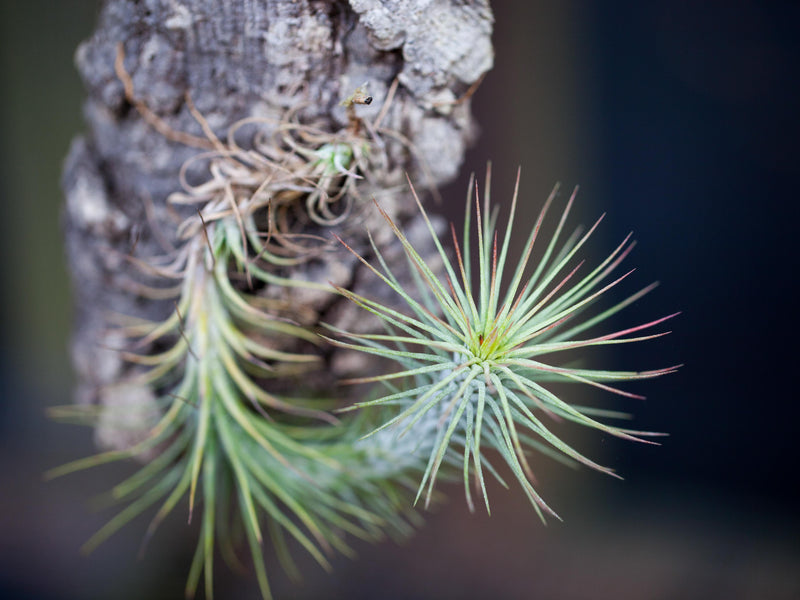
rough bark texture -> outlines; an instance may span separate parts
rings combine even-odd
[[[199,150],[169,140],[151,126],[127,100],[113,66],[118,42],[123,45],[136,97],[175,130],[203,134],[186,103],[186,92],[220,138],[236,120],[255,115],[276,118],[301,104],[300,121],[323,123],[333,132],[347,126],[347,115],[338,102],[365,81],[375,102],[359,108],[359,117],[371,120],[380,110],[394,78],[401,82],[383,125],[404,135],[411,144],[387,144],[389,163],[378,181],[401,188],[404,171],[423,184],[429,175],[439,185],[455,176],[473,132],[468,101],[456,102],[492,65],[491,13],[486,1],[420,0],[281,1],[277,0],[107,0],[95,34],[80,46],[75,60],[89,94],[84,107],[88,133],[74,141],[67,159],[63,183],[66,196],[65,235],[75,292],[76,316],[73,355],[79,377],[79,402],[110,402],[109,388],[123,380],[127,367],[112,348],[121,346],[107,325],[110,312],[160,319],[172,309],[172,302],[156,302],[132,292],[128,283],[138,277],[125,256],[153,257],[163,252],[159,240],[174,238],[175,223],[165,199],[180,188],[178,174],[182,164]],[[345,252],[334,252],[283,275],[335,282],[357,289],[373,282],[359,273],[356,262]],[[313,306],[315,313],[346,327],[357,321],[347,302],[332,295],[296,294],[298,304]],[[414,235],[422,233],[411,198],[404,189],[385,201],[390,213]],[[353,369],[331,358],[330,371]],[[104,439],[103,445],[127,445]],[[353,244],[364,248],[364,235]]]

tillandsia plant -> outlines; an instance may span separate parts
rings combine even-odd
[[[637,442],[661,434],[611,426],[597,419],[628,415],[570,404],[547,388],[551,382],[578,382],[627,397],[643,398],[607,383],[646,379],[674,372],[677,366],[641,372],[586,369],[560,364],[559,355],[567,351],[612,344],[639,342],[659,337],[665,332],[641,336],[631,335],[656,326],[676,315],[671,315],[616,332],[590,336],[584,334],[653,289],[655,283],[587,319],[586,311],[631,272],[611,280],[611,276],[633,247],[630,233],[614,251],[589,272],[579,276],[583,261],[573,266],[574,259],[599,224],[602,217],[584,234],[579,231],[563,239],[564,229],[575,195],[570,196],[551,238],[540,241],[541,227],[559,188],[548,198],[528,236],[522,255],[515,261],[509,255],[519,189],[519,174],[504,235],[498,248],[497,213],[490,205],[490,169],[488,170],[483,209],[475,191],[476,232],[471,235],[472,184],[467,199],[462,244],[451,226],[456,261],[451,260],[415,193],[415,197],[444,266],[444,281],[435,274],[398,227],[383,213],[417,275],[417,294],[410,294],[395,276],[376,245],[372,244],[377,266],[357,255],[407,306],[401,312],[378,301],[339,288],[339,292],[385,322],[386,334],[351,334],[334,328],[340,339],[329,339],[334,344],[390,359],[400,367],[394,372],[354,380],[350,383],[400,383],[378,399],[359,403],[345,410],[391,405],[394,414],[373,433],[399,428],[399,435],[418,436],[420,424],[434,419],[438,425],[427,432],[433,438],[416,499],[424,493],[427,505],[442,466],[462,470],[467,503],[473,508],[469,477],[471,470],[488,511],[484,469],[499,477],[486,456],[487,448],[500,453],[539,515],[557,516],[533,486],[527,449],[562,455],[610,475],[613,471],[590,460],[547,429],[546,418],[566,420]],[[534,267],[530,259],[537,245],[543,244],[543,254]],[[477,266],[472,265],[472,243],[477,249]],[[473,292],[473,275],[478,279]]]
[[[337,422],[329,414],[300,398],[282,399],[265,391],[257,382],[260,377],[291,377],[319,359],[313,355],[285,353],[271,347],[281,335],[316,342],[314,334],[257,308],[254,297],[233,287],[229,269],[243,268],[242,241],[235,219],[222,219],[204,229],[209,239],[193,238],[175,262],[158,273],[183,279],[182,291],[174,313],[162,323],[134,323],[122,330],[141,345],[172,339],[171,347],[157,354],[140,355],[125,351],[125,358],[146,368],[133,383],[162,390],[157,421],[144,440],[125,451],[113,451],[70,463],[49,472],[51,477],[130,457],[149,457],[150,461],[135,474],[112,489],[111,500],[128,504],[83,546],[89,552],[122,526],[155,504],[161,505],[147,531],[146,540],[178,503],[188,497],[189,522],[199,503],[200,536],[185,591],[192,597],[204,572],[206,597],[213,596],[213,557],[216,544],[228,564],[238,563],[233,548],[237,531],[243,531],[254,561],[258,582],[264,598],[271,597],[262,555],[263,520],[287,571],[298,575],[284,541],[287,534],[299,542],[323,567],[330,568],[326,553],[333,549],[350,554],[344,533],[375,541],[386,533],[406,536],[415,517],[401,492],[410,484],[399,474],[419,467],[414,457],[387,456],[386,441],[366,445],[357,441],[369,425],[362,417],[347,424],[322,428],[313,421]],[[250,265],[251,277],[272,279],[256,265]],[[398,476],[385,475],[389,464]]]
[[[301,263],[336,246],[336,241],[296,231],[309,223],[325,228],[349,218],[357,195],[355,183],[380,153],[378,128],[355,119],[352,104],[366,102],[361,89],[346,101],[351,121],[347,131],[327,132],[295,122],[293,113],[276,122],[250,118],[232,126],[227,143],[220,142],[197,111],[192,111],[208,136],[206,142],[169,130],[136,99],[118,52],[117,71],[132,104],[169,138],[210,148],[189,160],[182,171],[183,191],[170,195],[172,205],[192,205],[196,211],[175,224],[179,246],[162,257],[125,257],[148,281],[131,287],[143,298],[174,301],[174,308],[163,321],[153,322],[118,316],[114,334],[125,343],[117,350],[133,369],[124,386],[156,398],[149,408],[134,407],[149,424],[136,444],[69,463],[48,472],[49,478],[129,458],[145,462],[139,471],[110,490],[110,501],[126,506],[83,546],[90,552],[121,527],[150,508],[158,507],[146,534],[145,542],[179,503],[188,502],[188,521],[200,520],[199,540],[186,585],[187,596],[194,596],[202,576],[206,597],[213,597],[213,567],[215,547],[229,565],[239,564],[234,549],[241,537],[249,548],[263,598],[271,597],[261,544],[268,534],[280,560],[290,574],[299,575],[288,551],[287,535],[301,545],[326,569],[331,551],[352,554],[346,535],[374,541],[386,536],[406,536],[419,518],[408,501],[414,473],[422,469],[421,459],[407,452],[397,456],[387,440],[359,441],[375,424],[367,413],[343,424],[329,412],[339,400],[285,392],[289,389],[304,390],[303,378],[321,369],[320,336],[297,320],[300,309],[281,297],[280,291],[299,287],[332,296],[336,295],[328,283],[285,278],[280,271],[285,265]],[[54,416],[95,424],[98,414],[96,407],[76,406],[53,409]],[[251,124],[271,127],[270,142],[259,129],[246,150],[236,142],[238,129]],[[130,402],[113,409],[105,407],[99,417],[129,424]],[[206,165],[210,176],[200,185],[190,185],[184,175],[198,163]],[[256,292],[267,288],[279,290],[271,296]],[[362,128],[374,127],[369,139]]]

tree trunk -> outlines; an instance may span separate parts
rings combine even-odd
[[[280,1],[220,0],[107,0],[95,34],[78,49],[76,61],[89,95],[84,106],[88,132],[75,140],[67,158],[63,182],[66,198],[65,235],[77,306],[72,353],[79,377],[79,403],[136,402],[142,391],[119,386],[132,367],[115,351],[122,343],[109,325],[112,312],[157,320],[175,309],[173,302],[160,301],[136,292],[143,277],[130,258],[150,259],[178,241],[174,212],[166,198],[181,190],[181,166],[214,139],[203,133],[198,113],[221,140],[231,125],[253,115],[278,121],[293,113],[297,122],[335,133],[353,126],[352,112],[339,103],[365,82],[373,103],[356,107],[360,121],[374,122],[383,109],[382,125],[386,162],[371,177],[365,196],[379,196],[382,207],[413,235],[417,213],[403,174],[407,172],[414,183],[424,187],[442,184],[455,176],[474,132],[469,110],[470,89],[492,65],[492,16],[486,1],[420,0]],[[306,262],[281,268],[281,277],[334,283],[357,291],[370,283],[360,263],[340,246]],[[289,300],[298,308],[292,319],[313,327],[320,319],[351,329],[359,320],[346,300],[329,293],[297,290]],[[308,222],[304,231],[331,240],[331,234],[347,230],[347,241],[359,251],[370,251],[364,231],[378,212],[366,206],[358,220],[330,226]],[[326,369],[312,384],[323,389],[339,376],[365,369],[328,351]],[[123,448],[131,444],[120,431],[137,430],[131,424],[97,432],[102,446]],[[119,44],[132,88],[127,94],[115,62]],[[395,79],[399,84],[391,102],[386,102]],[[269,286],[258,293],[270,297]],[[195,137],[179,138],[178,131]]]

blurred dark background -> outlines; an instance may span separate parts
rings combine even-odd
[[[626,477],[622,482],[593,473],[543,465],[540,488],[565,521],[542,527],[518,490],[490,489],[494,515],[468,515],[458,487],[417,536],[404,545],[359,546],[358,560],[337,559],[331,576],[305,561],[306,582],[294,585],[270,562],[277,598],[341,598],[792,599],[800,598],[800,520],[796,488],[798,395],[794,384],[798,256],[793,240],[798,225],[800,8],[797,2],[531,2],[494,2],[496,65],[473,98],[482,133],[457,182],[444,190],[448,211],[456,219],[470,170],[482,174],[487,159],[494,161],[494,199],[509,198],[517,165],[522,165],[522,199],[534,212],[555,182],[581,186],[579,217],[584,223],[607,211],[595,248],[607,252],[632,228],[639,243],[628,263],[637,267],[629,292],[657,278],[663,284],[619,319],[620,327],[682,310],[667,338],[616,353],[616,367],[642,369],[685,363],[680,373],[634,387],[648,400],[614,404],[636,413],[635,427],[669,432],[661,447],[635,445],[591,434],[581,437],[579,446]],[[70,402],[72,381],[68,359],[70,297],[59,228],[59,171],[71,137],[81,131],[82,89],[71,59],[77,44],[91,33],[99,6],[95,0],[2,2],[0,8],[0,235],[2,270],[0,379],[0,595],[7,598],[90,599],[180,598],[195,534],[174,518],[137,561],[142,522],[128,527],[88,559],[77,550],[108,516],[91,511],[88,499],[119,478],[112,468],[43,484],[42,471],[93,450],[89,431],[46,421],[45,407]],[[253,579],[229,575],[219,568],[218,598],[257,598]]]

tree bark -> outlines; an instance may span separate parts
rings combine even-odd
[[[62,180],[67,202],[64,215],[66,245],[74,286],[76,317],[72,353],[79,379],[78,402],[96,403],[117,402],[135,401],[139,391],[119,387],[130,368],[114,349],[122,343],[109,325],[109,314],[118,313],[159,320],[175,308],[171,302],[153,300],[135,292],[130,283],[142,278],[127,257],[155,257],[176,240],[174,214],[165,199],[182,188],[178,177],[183,163],[199,151],[157,130],[130,101],[114,67],[118,43],[122,45],[136,100],[170,128],[200,137],[204,134],[187,101],[187,94],[218,137],[224,138],[229,127],[241,118],[260,116],[278,119],[288,111],[297,111],[299,122],[321,124],[332,132],[348,127],[348,111],[339,102],[365,81],[374,103],[358,107],[360,119],[374,119],[383,107],[394,79],[400,83],[382,124],[400,135],[386,142],[387,165],[374,179],[383,187],[401,190],[381,202],[389,214],[412,234],[424,232],[402,174],[421,184],[441,185],[455,176],[474,132],[469,109],[469,90],[492,65],[492,15],[486,1],[422,0],[279,1],[233,0],[108,0],[103,7],[96,33],[79,47],[75,60],[88,92],[85,108],[87,132],[72,143]],[[282,276],[332,282],[362,292],[372,281],[360,272],[364,267],[342,249],[287,270]],[[312,318],[297,316],[309,326],[320,319],[348,328],[359,321],[346,299],[303,291],[294,292],[296,305],[311,309]],[[364,368],[330,353],[327,374],[315,383],[323,387],[345,372]],[[127,442],[98,431],[102,446],[125,447]],[[328,238],[341,227],[312,228],[308,231]],[[369,249],[362,229],[351,244],[358,249]]]

